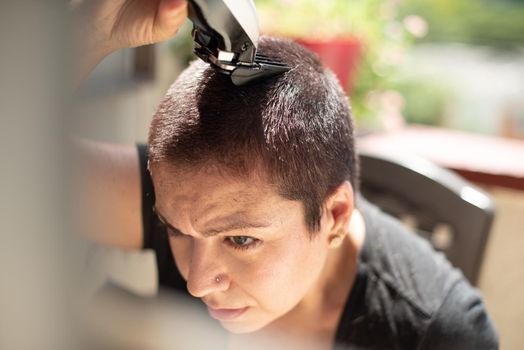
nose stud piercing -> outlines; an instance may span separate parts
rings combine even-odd
[[[215,281],[217,284],[220,283],[221,279],[220,276],[216,276],[215,279]]]

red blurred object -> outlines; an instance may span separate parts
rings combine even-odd
[[[294,40],[319,55],[324,65],[330,68],[338,78],[342,86],[349,92],[352,87],[353,80],[358,62],[360,58],[361,50],[362,46],[360,41],[355,38],[341,38],[326,40],[314,40],[299,38]]]

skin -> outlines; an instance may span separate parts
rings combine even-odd
[[[318,324],[323,318],[331,325],[329,335],[332,336],[354,276],[358,247],[346,234],[349,230],[354,209],[352,188],[349,183],[342,184],[326,201],[319,231],[311,235],[305,224],[304,209],[301,202],[289,200],[281,196],[274,185],[269,184],[263,177],[257,176],[242,179],[231,177],[213,165],[197,169],[188,169],[158,164],[151,167],[153,181],[157,195],[156,208],[162,220],[169,225],[170,243],[177,267],[186,281],[189,292],[212,308],[239,308],[248,307],[247,311],[234,320],[220,322],[228,331],[238,334],[254,332],[272,324],[281,326],[288,323],[296,328],[312,327],[300,321],[304,316]],[[221,282],[215,282],[218,275]]]

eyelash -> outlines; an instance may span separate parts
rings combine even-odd
[[[228,245],[237,250],[244,251],[257,247],[261,242],[260,240],[253,237],[247,236],[227,236],[224,240]],[[170,237],[176,238],[185,236],[183,234],[174,230],[167,226],[162,224],[168,235]],[[248,244],[242,245],[236,244],[233,240],[239,238],[246,238],[252,240],[252,242]]]
[[[257,247],[261,242],[260,240],[249,236],[230,236],[225,238],[225,241],[234,249],[240,250],[243,251]],[[252,240],[252,242],[248,244],[242,245],[235,243],[232,241],[236,238],[246,238]]]

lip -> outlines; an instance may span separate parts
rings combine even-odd
[[[220,308],[218,309],[207,306],[208,311],[211,317],[212,317],[220,321],[230,321],[235,319],[239,317],[244,313],[247,311],[248,307],[233,309]]]

